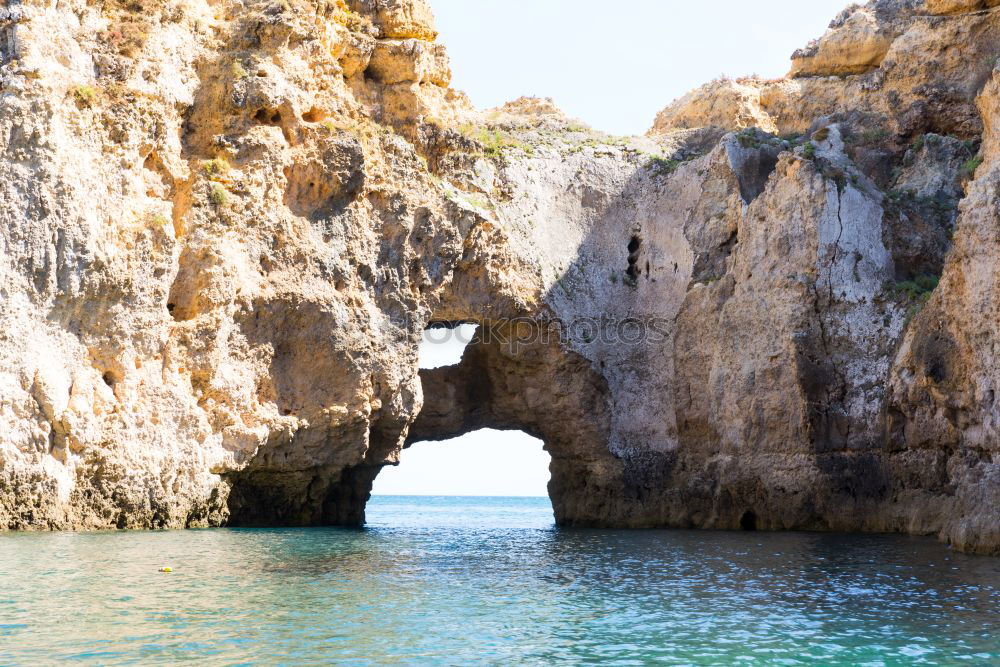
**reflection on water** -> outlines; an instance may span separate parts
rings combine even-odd
[[[962,556],[931,540],[895,536],[555,530],[546,499],[375,498],[369,509],[369,529],[210,530],[167,533],[17,534],[0,536],[0,664],[35,664],[72,659],[94,664],[229,664],[245,662],[372,664],[646,664],[895,664],[1000,662],[1000,559]],[[158,574],[161,565],[172,565],[174,574]]]

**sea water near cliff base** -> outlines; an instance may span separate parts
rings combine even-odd
[[[548,499],[375,497],[369,507],[368,529],[303,529],[74,534],[9,534],[0,536],[0,665],[37,665],[68,662],[105,665],[136,664],[550,665],[609,664],[831,665],[1000,664],[1000,559],[961,555],[930,539],[891,536],[643,531],[555,530]],[[157,572],[164,564],[175,568],[171,575]]]

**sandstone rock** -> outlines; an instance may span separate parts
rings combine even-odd
[[[378,81],[385,84],[395,84],[412,82],[419,83],[427,82],[444,87],[450,83],[451,75],[449,64],[444,49],[441,45],[427,43],[416,39],[394,40],[387,39],[377,41],[367,72]]]
[[[940,15],[945,15],[963,13],[994,7],[1000,5],[1000,0],[926,0],[925,9],[929,14]]]
[[[553,459],[550,495],[560,525],[889,531],[937,535],[965,551],[1000,553],[1000,483],[995,315],[998,309],[998,74],[994,68],[1000,18],[994,4],[878,0],[843,12],[819,42],[795,60],[792,79],[715,81],[666,108],[647,137],[609,137],[569,118],[548,99],[524,98],[481,113],[453,88],[427,3],[419,0],[250,3],[26,3],[0,12],[0,487],[0,528],[77,529],[249,525],[360,524],[373,480],[407,445],[487,427],[523,430],[542,438]],[[419,372],[416,352],[423,329],[462,322],[489,332],[455,367]]]
[[[814,44],[793,54],[790,76],[835,76],[864,73],[881,65],[895,36],[879,25],[872,11],[859,9],[830,31]]]
[[[656,137],[673,129],[712,125],[730,129],[755,126],[782,134],[807,132],[817,119],[833,114],[864,113],[881,119],[895,133],[907,136],[930,131],[972,140],[982,134],[982,123],[975,105],[975,96],[990,75],[995,59],[990,46],[1000,28],[994,11],[968,13],[933,19],[914,13],[909,3],[896,0],[881,0],[863,8],[847,9],[833,24],[825,39],[796,53],[791,79],[770,81],[748,78],[732,82],[712,82],[672,103],[658,116],[650,134]]]
[[[761,100],[762,95],[761,82],[753,79],[732,80],[720,79],[686,95],[673,103],[657,115],[651,134],[663,134],[673,129],[714,126],[730,129],[754,127],[773,132],[777,129],[774,121],[763,108]]]
[[[432,42],[437,36],[432,12],[427,0],[352,0],[351,4],[359,11],[372,16],[383,38],[392,39],[408,39],[413,38]]]

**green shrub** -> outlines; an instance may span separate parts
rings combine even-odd
[[[228,162],[223,158],[218,158],[203,162],[202,167],[204,173],[209,179],[215,181],[222,180],[229,172],[231,168]]]
[[[918,287],[925,292],[931,292],[939,286],[940,282],[940,276],[928,275],[925,274],[917,277],[915,281]]]
[[[213,183],[209,192],[209,198],[212,203],[218,207],[222,207],[226,205],[228,201],[228,194],[225,188],[220,183]]]
[[[751,149],[759,147],[760,143],[754,128],[745,128],[738,133],[736,137],[741,146],[741,147]]]
[[[231,65],[230,69],[232,77],[237,80],[242,79],[247,77],[248,75],[247,71],[239,61],[234,61]]]
[[[839,192],[843,192],[847,183],[847,174],[840,168],[830,165],[828,165],[821,170],[824,177],[835,182]]]
[[[962,175],[966,177],[972,177],[983,162],[983,159],[981,155],[977,155],[964,163],[961,168]]]
[[[889,137],[889,132],[883,128],[868,128],[862,132],[862,137],[865,142],[869,144],[881,142]]]
[[[929,299],[932,292],[938,287],[940,280],[939,276],[924,274],[910,280],[892,284],[888,287],[899,296],[905,296],[912,300],[920,302],[925,302]]]
[[[498,129],[493,130],[481,129],[475,136],[476,141],[483,147],[485,153],[488,157],[495,158],[501,157],[504,151],[510,149],[520,149],[531,157],[534,153],[533,147],[519,141],[507,133]]]
[[[653,156],[647,161],[646,166],[649,169],[654,171],[658,174],[670,174],[677,170],[681,163],[679,160],[672,159],[661,156]]]
[[[73,96],[78,106],[82,108],[84,107],[89,108],[93,106],[97,98],[97,91],[94,87],[87,85],[82,85],[76,87],[73,91]]]

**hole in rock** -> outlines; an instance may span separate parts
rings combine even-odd
[[[549,467],[551,460],[541,441],[520,431],[502,431],[490,429],[481,429],[450,440],[434,442],[418,442],[402,452],[399,466],[383,468],[376,479],[373,488],[373,496],[432,496],[548,498]],[[551,509],[547,501],[544,507]]]
[[[106,385],[113,388],[116,382],[116,379],[112,372],[108,371],[103,374],[102,379]]]
[[[269,110],[265,108],[262,108],[255,113],[254,120],[262,124],[274,126],[280,126],[282,118],[280,112],[276,110]]]
[[[628,267],[626,272],[629,284],[635,285],[641,273],[639,266],[640,253],[642,244],[641,239],[637,236],[632,236],[628,246]]]
[[[741,529],[745,531],[757,531],[757,517],[755,513],[751,511],[747,511],[741,516],[740,523]]]
[[[419,354],[424,397],[422,413],[410,431],[411,439],[396,465],[383,467],[373,482],[372,499],[365,509],[368,525],[398,525],[410,522],[419,525],[483,525],[548,528],[555,521],[549,493],[552,459],[541,441],[497,412],[494,378],[483,364],[487,344],[477,336],[478,325],[464,321],[433,321],[425,331]]]
[[[419,351],[420,369],[431,369],[458,364],[461,360],[464,350],[474,338],[478,329],[477,325],[468,323],[434,322],[425,330]]]

